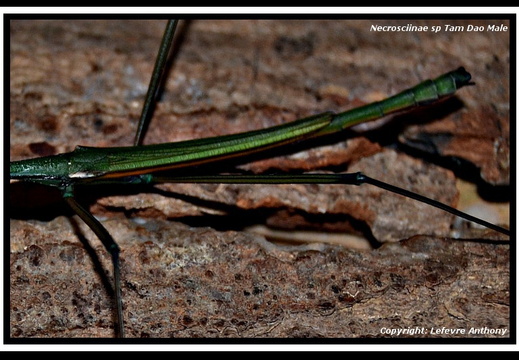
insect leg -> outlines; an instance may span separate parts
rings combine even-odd
[[[159,50],[146,96],[134,142],[135,146],[141,145],[145,131],[145,130],[153,112],[153,107],[155,104],[155,99],[166,64],[172,43],[172,40],[177,26],[178,20],[169,20],[166,27]]]
[[[68,187],[65,191],[63,197],[72,209],[92,230],[96,234],[112,257],[114,284],[114,289],[117,312],[117,318],[116,335],[119,337],[124,337],[124,331],[122,305],[122,301],[120,281],[120,269],[119,258],[120,250],[118,246],[104,226],[88,211],[75,200],[71,187]]]

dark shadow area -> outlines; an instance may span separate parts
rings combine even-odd
[[[382,146],[387,147],[395,146],[399,143],[398,136],[408,127],[412,125],[424,125],[444,118],[451,114],[461,110],[464,106],[463,102],[456,97],[450,97],[431,104],[417,107],[404,112],[393,115],[388,122],[378,128],[362,134],[372,141],[378,143]]]
[[[49,221],[61,215],[65,215],[69,216],[74,215],[72,211],[63,200],[61,193],[57,188],[31,183],[21,181],[10,184],[8,188],[9,198],[9,206],[6,212],[10,218],[26,220],[31,219],[35,219],[43,221]]]
[[[107,184],[95,186],[95,191],[89,191],[94,188],[90,186],[77,187],[76,200],[86,208],[96,203],[97,199],[106,196],[137,195],[143,193],[151,193],[184,201],[196,206],[208,208],[225,213],[225,215],[214,215],[206,214],[198,216],[187,216],[171,219],[193,227],[210,227],[219,231],[240,231],[251,226],[261,224],[268,225],[269,219],[281,211],[286,211],[286,208],[276,208],[244,209],[221,202],[198,198],[199,197],[164,190],[148,185],[134,185],[128,184],[108,185]],[[60,192],[55,189],[31,183],[13,183],[10,190],[10,217],[16,219],[34,219],[42,221],[49,221],[58,216],[67,216],[71,217],[75,214],[66,204],[62,198]],[[294,227],[294,229],[301,230],[316,231],[320,224],[327,224],[334,228],[342,228],[352,229],[367,239],[373,248],[380,246],[372,234],[368,225],[346,214],[310,214],[292,208],[291,213],[300,217],[306,225]],[[77,235],[89,253],[96,269],[101,274],[105,286],[113,293],[112,287],[95,252],[81,232],[75,219],[71,218],[71,222]],[[139,210],[123,210],[115,208],[108,210],[124,212],[126,216],[133,217]],[[29,199],[19,200],[28,194]],[[29,194],[38,194],[35,197]],[[287,230],[286,226],[283,230]]]
[[[153,193],[157,193],[163,196],[182,200],[197,206],[206,207],[225,212],[225,215],[212,215],[206,214],[202,216],[187,216],[173,219],[193,227],[210,227],[219,231],[241,231],[246,228],[254,225],[265,224],[274,229],[276,228],[269,225],[269,218],[286,209],[280,208],[244,209],[235,206],[213,201],[201,199],[193,196],[171,192],[164,191],[159,189],[154,189]],[[373,236],[371,230],[367,224],[352,217],[346,214],[312,214],[297,210],[290,210],[292,216],[298,216],[304,220],[305,225],[294,226],[293,230],[312,231],[327,231],[322,229],[322,224],[327,224],[333,227],[353,229],[360,235],[364,236],[373,248],[377,248],[381,245]],[[289,231],[288,227],[284,227],[280,230]],[[331,229],[329,232],[334,233]]]
[[[476,185],[482,199],[494,202],[511,202],[511,185],[501,186],[489,184],[481,178],[480,169],[475,164],[462,158],[451,156],[443,156],[438,152],[437,144],[443,142],[449,142],[453,136],[448,133],[437,133],[432,136],[424,136],[410,145],[403,144],[398,138],[407,126],[426,124],[443,118],[462,109],[465,104],[454,96],[434,104],[417,108],[400,115],[396,115],[388,122],[377,129],[361,134],[371,141],[379,143],[381,146],[393,148],[413,157],[436,165],[452,171],[456,177]]]
[[[106,290],[108,294],[113,300],[113,306],[115,310],[115,293],[112,285],[112,281],[109,279],[107,274],[95,250],[83,234],[77,222],[74,218],[69,218],[70,223],[74,230],[74,232],[78,237],[78,238],[87,252],[92,261],[95,270],[100,276],[103,286]],[[114,310],[114,324],[117,320],[115,316],[116,312]]]
[[[512,187],[509,185],[493,185],[488,183],[482,179],[480,173],[481,169],[479,168],[469,161],[458,157],[444,157],[426,152],[413,148],[407,146],[401,145],[399,149],[414,157],[423,159],[428,162],[450,170],[454,173],[456,177],[476,185],[479,196],[486,201],[497,202],[510,202],[512,199]]]

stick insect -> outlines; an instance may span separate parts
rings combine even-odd
[[[300,136],[303,138],[320,131],[327,128],[335,116],[322,115],[324,116],[311,117],[307,120],[299,122],[297,128],[282,128],[283,130],[291,129],[289,138],[293,138],[292,130],[301,131]],[[106,174],[100,169],[101,163],[97,160],[93,160],[96,166],[94,170],[90,168],[80,168],[68,173],[69,179],[74,179],[79,182],[89,182],[93,179],[100,180],[103,176],[102,183],[112,182],[117,183],[118,180],[104,175],[114,173],[112,167]],[[180,182],[200,181],[205,182],[210,182],[214,181],[221,182],[251,182],[258,183],[263,181],[262,178],[257,176],[223,177],[214,176],[210,178],[203,176],[194,175],[193,177],[176,178]],[[64,193],[67,200],[74,210],[90,221],[90,226],[94,228],[109,247],[114,245],[110,242],[105,240],[109,237],[98,224],[96,220],[89,217],[87,212],[78,206],[72,196],[74,194],[65,187],[63,187]],[[448,80],[455,77],[459,87],[468,84],[469,80],[467,72],[460,70],[438,79],[434,84],[441,87],[446,84],[450,84],[451,87],[447,87],[445,91],[445,95],[450,95],[454,90]],[[141,182],[154,182],[171,181],[176,180],[169,177],[166,179],[157,178],[153,179],[150,174],[144,174],[141,168],[135,170],[144,177],[134,176],[133,171],[122,170],[126,181]],[[332,175],[315,175],[309,176],[305,175],[300,177],[293,175],[290,181],[296,181],[312,183],[317,181],[322,183],[338,181],[339,177]],[[288,177],[284,176],[278,176],[274,181],[271,177],[267,182],[275,182],[284,183],[288,181]],[[23,163],[15,163],[11,167],[11,177],[16,177],[21,174],[14,174],[20,169],[17,164]],[[77,153],[84,151],[90,154],[96,154],[96,150],[84,149],[86,150],[79,150]],[[123,332],[122,321],[118,321],[119,327],[118,332],[121,336]],[[43,174],[44,182],[56,180],[48,178],[48,174]],[[114,263],[118,264],[117,251],[114,251]],[[118,316],[122,319],[122,307],[119,305]],[[360,182],[362,178],[354,177],[352,182]],[[160,165],[151,165],[152,168],[167,166],[164,164]],[[134,148],[129,148],[127,154],[133,154]],[[380,115],[379,109],[371,106],[371,110],[375,109],[378,115]],[[419,91],[416,87],[413,91],[414,95]],[[272,132],[266,137],[269,138],[276,133]],[[215,148],[210,142],[211,152]],[[424,86],[424,89],[430,90],[430,86]],[[236,138],[228,138],[231,142],[236,140]],[[222,143],[222,138],[219,138],[218,143]],[[119,149],[121,153],[127,150]],[[281,131],[280,134],[285,134],[285,131]],[[498,228],[506,233],[508,231]],[[362,121],[368,119],[362,117]],[[201,142],[195,145],[203,145]],[[119,282],[116,278],[115,283]],[[425,99],[430,100],[427,96]],[[42,176],[38,176],[42,180]],[[37,163],[42,160],[37,160]],[[264,133],[257,133],[260,135]]]

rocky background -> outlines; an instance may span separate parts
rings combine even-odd
[[[301,338],[354,338],[391,337],[381,329],[435,328],[464,329],[510,329],[509,238],[455,221],[453,217],[430,207],[369,186],[291,185],[167,185],[150,188],[101,187],[84,189],[77,198],[102,220],[121,248],[125,326],[128,337],[204,338],[208,337]],[[325,111],[341,111],[381,99],[463,65],[472,75],[476,86],[463,88],[452,98],[412,113],[393,117],[368,129],[361,127],[330,139],[286,148],[242,164],[216,164],[212,171],[240,170],[249,172],[358,171],[478,214],[495,223],[508,225],[510,195],[510,32],[487,31],[487,25],[510,25],[507,20],[192,20],[181,23],[166,83],[144,143],[169,142],[263,128]],[[15,160],[72,151],[76,145],[112,147],[131,145],[165,21],[143,20],[17,20],[10,22],[10,159]],[[10,185],[10,337],[112,337],[114,332],[109,257],[91,231],[62,204],[59,193],[15,182]],[[442,27],[440,32],[371,32],[371,25],[408,25]],[[407,337],[476,337],[509,338],[494,334],[435,335],[427,332]],[[467,25],[484,26],[485,32],[467,32]],[[445,25],[463,26],[465,31],[445,31]]]

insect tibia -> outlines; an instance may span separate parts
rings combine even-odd
[[[478,224],[506,235],[510,236],[510,230],[493,224],[463,212],[459,210],[435,200],[427,197],[402,188],[392,185],[376,179],[371,178],[360,173],[358,173],[357,178],[360,183],[370,184],[379,188],[404,196],[427,204],[467,220]]]

